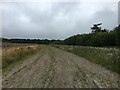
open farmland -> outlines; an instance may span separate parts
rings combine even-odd
[[[14,65],[10,66],[6,66],[9,67],[9,68],[3,72],[3,77],[2,81],[3,88],[118,88],[119,86],[119,75],[105,68],[86,59],[81,57],[57,48],[50,46],[43,46],[39,45],[41,46],[30,46],[19,47],[20,50],[22,50],[20,48],[24,48],[22,49],[24,53],[21,56],[25,54],[29,54],[26,50],[28,50],[28,47],[35,48],[37,48],[37,51],[35,54],[30,54],[32,56],[25,58],[24,59],[24,60],[17,62]],[[15,51],[17,49],[12,48],[11,50]],[[3,65],[5,64],[3,60]],[[38,49],[38,47],[39,47],[41,48]]]
[[[40,46],[31,44],[18,44],[6,43],[2,45],[6,47],[3,47],[2,50],[2,65],[3,71],[5,69],[16,62],[21,61],[21,60],[27,58],[25,57],[29,57],[34,54],[38,51],[40,50]]]
[[[34,45],[36,44],[31,44],[19,43],[11,43],[6,42],[2,43],[2,48],[13,48],[17,47],[15,48],[19,47],[23,46],[21,47],[25,46],[29,46]]]

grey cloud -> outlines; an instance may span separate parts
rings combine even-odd
[[[120,2],[119,0],[118,7],[118,23],[120,26]]]
[[[102,3],[99,3],[94,6],[90,3],[85,4],[81,3],[67,2],[60,2],[38,3],[25,3],[21,2],[23,3],[6,3],[4,4],[3,13],[3,37],[14,38],[36,38],[59,39],[65,39],[65,38],[75,34],[83,33],[87,33],[90,32],[90,27],[93,23],[102,22],[103,22],[103,26],[106,28],[110,28],[111,29],[117,25],[117,11],[115,5],[115,4],[110,3],[104,4],[102,7]],[[99,7],[98,8],[98,9],[95,8]]]
[[[102,22],[103,23],[103,27],[106,28],[111,29],[118,25],[118,11],[116,11],[118,10],[114,11],[109,8],[105,8],[105,9],[99,11],[95,13],[91,21],[95,21],[92,23],[97,22]],[[117,10],[117,5],[116,8]]]

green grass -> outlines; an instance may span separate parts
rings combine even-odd
[[[94,47],[80,46],[68,46],[62,45],[64,46],[55,45],[55,47],[59,48],[64,50],[75,54],[85,58],[90,61],[100,65],[112,71],[120,74],[120,67],[119,69],[120,65],[120,49],[112,48],[104,48]]]

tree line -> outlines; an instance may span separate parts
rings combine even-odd
[[[41,39],[43,40],[39,39],[10,39],[2,38],[2,42],[6,42],[17,43],[29,43],[44,44],[60,44],[69,45],[73,45],[88,46],[102,47],[105,46],[120,46],[120,25],[112,29],[113,30],[102,29],[101,25],[103,24],[101,23],[97,24],[94,24],[92,28],[91,26],[91,32],[88,34],[81,34],[75,35],[65,39],[66,40],[55,40]]]
[[[113,29],[113,30],[102,29],[101,27],[102,23],[98,24],[94,24],[92,28],[91,26],[91,31],[92,29],[91,33],[87,34],[80,34],[72,36],[64,40],[63,43],[67,45],[73,45],[88,46],[102,47],[105,46],[120,46],[120,25],[114,28]]]
[[[15,43],[25,43],[34,44],[32,43],[37,44],[49,44],[53,43],[57,44],[61,41],[59,40],[54,40],[42,39],[43,40],[39,39],[12,39],[2,38],[2,42]]]

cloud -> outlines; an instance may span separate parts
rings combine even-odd
[[[103,23],[103,27],[110,29],[111,29],[116,26],[117,26],[117,3],[110,3],[112,2],[103,3],[93,2],[95,3],[89,2],[44,2],[40,3],[36,2],[13,2],[9,3],[4,3],[3,6],[3,37],[14,38],[35,38],[46,39],[44,38],[51,39],[65,39],[65,38],[75,34],[85,33],[89,33],[90,31],[90,27],[95,23],[101,22]]]
[[[118,7],[118,23],[120,26],[120,2],[119,0]]]

